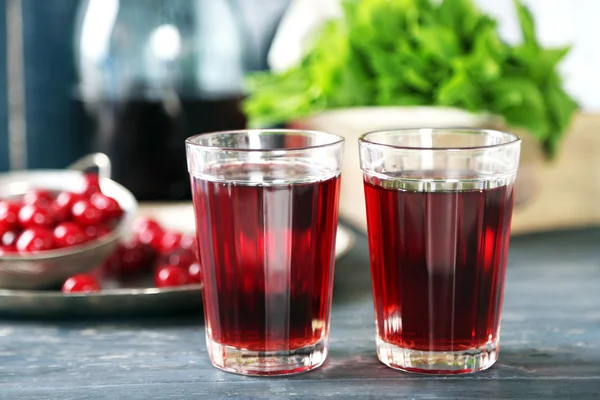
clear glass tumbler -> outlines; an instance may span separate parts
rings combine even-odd
[[[500,322],[513,200],[513,188],[519,161],[520,139],[513,134],[487,130],[433,129],[416,129],[374,132],[363,135],[360,140],[360,157],[364,178],[373,291],[376,320],[378,358],[392,368],[414,372],[448,374],[473,372],[489,368],[497,360]]]
[[[321,365],[327,357],[338,210],[341,164],[344,141],[342,137],[319,132],[290,130],[242,130],[198,135],[187,140],[186,145],[196,219],[197,236],[204,286],[203,292],[208,353],[214,366],[229,372],[252,375],[279,375],[308,371]]]

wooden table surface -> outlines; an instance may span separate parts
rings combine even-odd
[[[183,318],[131,321],[64,321],[58,322],[0,321],[0,399],[45,399],[260,398],[368,398],[479,399],[483,398],[514,399],[600,399],[600,228],[577,231],[541,234],[513,239],[505,294],[500,359],[490,370],[475,375],[446,377],[413,375],[391,370],[378,362],[375,351],[374,330],[366,240],[361,236],[356,246],[337,266],[329,359],[325,366],[313,372],[286,378],[248,378],[220,372],[211,366],[206,351],[201,313]]]

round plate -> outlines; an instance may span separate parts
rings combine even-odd
[[[108,288],[96,293],[63,295],[60,291],[16,290],[0,289],[0,316],[47,318],[118,317],[182,313],[201,310],[202,300],[201,285],[191,285],[173,288],[152,288],[152,277],[146,277],[125,284],[129,287],[117,287],[116,282],[103,282],[103,286]],[[185,232],[194,231],[194,218],[191,203],[172,205],[145,205],[140,208],[140,213],[155,218],[165,227]],[[336,244],[336,259],[349,252],[355,240],[354,232],[340,224],[338,228]]]
[[[140,215],[149,216],[155,219],[162,225],[168,228],[184,232],[191,233],[195,232],[195,218],[192,204],[188,202],[183,203],[171,203],[167,204],[161,203],[148,203],[140,205]],[[338,225],[335,253],[337,258],[339,258],[352,248],[355,240],[354,233],[348,228],[342,225]]]

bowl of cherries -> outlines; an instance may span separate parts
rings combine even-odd
[[[132,235],[119,243],[112,253],[99,265],[91,271],[74,275],[65,280],[61,289],[63,294],[93,294],[101,291],[105,295],[116,293],[125,294],[137,292],[147,294],[191,288],[196,289],[200,288],[202,283],[200,266],[195,238],[192,233],[185,233],[171,227],[167,227],[160,223],[155,218],[148,216],[140,216],[134,222]]]
[[[113,252],[122,238],[128,235],[138,207],[135,198],[127,189],[108,178],[111,163],[104,154],[91,154],[75,164],[82,169],[22,171],[0,174],[0,289],[41,289],[56,286],[72,275],[92,269]],[[83,172],[97,166],[99,173]]]
[[[129,234],[120,238],[110,254],[90,270],[78,272],[51,287],[41,290],[22,290],[0,289],[0,316],[10,316],[39,319],[141,317],[171,316],[175,314],[202,313],[202,284],[193,224],[193,211],[191,203],[144,205],[134,220]]]

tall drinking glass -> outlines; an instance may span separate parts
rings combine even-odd
[[[253,375],[277,375],[308,371],[321,365],[327,357],[341,166],[344,140],[338,136],[319,132],[288,130],[243,130],[198,135],[187,140],[186,145],[196,219],[197,236],[204,286],[203,293],[208,353],[214,366],[229,372]]]
[[[373,291],[376,320],[378,357],[384,364],[400,370],[428,373],[465,373],[487,369],[497,361],[504,282],[508,251],[513,198],[513,186],[519,162],[520,139],[513,134],[487,130],[430,129],[373,132],[363,135],[360,140],[360,157],[364,178]]]

